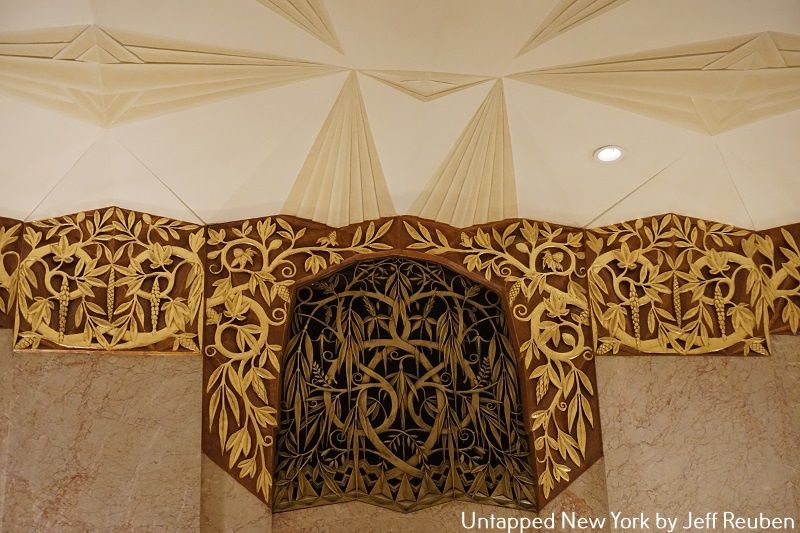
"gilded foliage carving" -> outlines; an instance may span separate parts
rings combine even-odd
[[[407,247],[438,255],[454,255],[459,257],[467,269],[481,274],[488,280],[497,277],[503,280],[507,291],[508,307],[517,326],[520,356],[535,395],[531,418],[540,488],[546,500],[557,485],[569,482],[571,470],[585,464],[589,458],[588,435],[595,429],[596,409],[590,363],[593,355],[588,338],[589,310],[586,289],[582,231],[524,220],[485,228],[480,227],[462,231],[458,240],[451,239],[436,228],[433,233],[424,223],[404,224],[413,242]]]
[[[12,327],[16,296],[16,277],[19,260],[18,244],[23,225],[17,221],[0,217],[0,327]]]
[[[204,228],[193,224],[112,208],[99,211],[87,212],[25,224],[22,253],[17,279],[18,315],[15,349],[66,348],[112,350],[199,351],[199,329],[204,283],[204,269],[200,253],[204,244]]]
[[[800,329],[800,223],[788,226],[774,229],[767,232],[764,238],[772,238],[767,246],[772,245],[773,251],[772,258],[765,264],[761,266],[763,272],[770,276],[769,293],[774,305],[770,307],[772,317],[770,327],[772,331],[783,332],[788,331],[796,335]]]
[[[769,313],[772,308],[775,293],[768,269],[773,260],[774,250],[770,237],[725,225],[671,215],[665,215],[591,230],[587,238],[587,246],[592,259],[589,274],[595,349],[598,354],[624,352],[664,354],[702,354],[720,352],[766,355]]]
[[[391,256],[357,263],[298,290],[284,362],[281,428],[279,432],[275,508],[279,510],[356,499],[407,512],[455,498],[467,498],[489,503],[534,509],[537,485],[531,464],[514,352],[506,328],[501,296],[438,264]]]
[[[378,225],[373,222],[349,228],[348,233],[327,229],[314,231],[313,225],[297,228],[288,218],[272,217],[253,222],[249,221],[223,227],[209,227],[208,258],[209,285],[206,306],[207,344],[205,350],[207,365],[205,417],[217,454],[224,457],[228,467],[256,493],[268,501],[272,485],[272,462],[277,421],[276,400],[276,380],[281,373],[280,358],[283,330],[287,321],[291,287],[299,280],[341,263],[346,257],[371,253],[391,248],[381,241],[392,226],[391,220]]]

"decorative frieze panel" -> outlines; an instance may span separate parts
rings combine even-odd
[[[0,217],[0,328],[9,328],[13,326],[16,295],[16,273],[19,260],[19,241],[22,230],[22,223],[15,220]]]
[[[596,353],[705,354],[718,352],[732,355],[767,354],[768,321],[775,294],[767,267],[772,263],[774,248],[770,237],[722,224],[673,215],[665,215],[618,224],[588,231],[587,241],[594,349]]]
[[[589,342],[589,317],[583,249],[583,231],[526,221],[512,221],[461,230],[436,222],[407,217],[365,223],[338,229],[286,217],[209,227],[205,422],[204,450],[210,457],[239,477],[243,484],[266,501],[270,499],[280,377],[292,293],[297,283],[372,254],[427,258],[443,262],[456,271],[477,277],[502,294],[517,352],[523,404],[531,437],[530,447],[535,449],[536,495],[539,506],[552,497],[601,455],[600,437],[591,346]]]
[[[308,495],[290,491],[283,469],[279,497],[273,489],[276,462],[288,465],[275,455],[281,417],[288,428],[298,420],[284,382],[286,365],[308,353],[290,331],[293,305],[301,307],[297,289],[370,259],[436,263],[499,294],[508,329],[506,352],[514,354],[519,387],[517,400],[527,431],[535,493],[496,484],[503,474],[495,469],[487,479],[461,476],[462,493],[496,503],[542,507],[602,455],[593,356],[619,354],[679,354],[768,355],[770,333],[800,331],[800,224],[758,232],[676,215],[663,215],[587,230],[516,219],[462,228],[411,216],[385,218],[337,228],[285,215],[205,227],[116,208],[111,208],[34,222],[0,221],[0,325],[10,325],[8,316],[16,316],[16,349],[67,349],[155,353],[204,351],[204,452],[261,499],[290,507]],[[411,511],[436,499],[435,492],[456,494],[456,485],[421,484],[418,478],[383,480],[374,468],[364,477],[386,505]],[[327,500],[341,496],[314,472],[307,479],[316,497]],[[324,387],[311,376],[311,388]]]
[[[198,352],[201,344],[199,325],[201,320],[204,277],[202,254],[205,239],[203,227],[166,218],[114,208],[109,208],[25,224],[21,248],[22,256],[18,272],[18,308],[15,349],[57,348],[64,349],[175,352]]]

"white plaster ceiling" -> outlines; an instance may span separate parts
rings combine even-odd
[[[422,214],[463,225],[516,215],[578,226],[606,224],[641,216],[672,212],[761,229],[800,220],[800,0],[204,0],[0,0],[0,216],[31,220],[110,204],[206,223],[281,213],[315,213],[319,221],[339,223],[390,212]],[[626,155],[618,162],[603,165],[592,158],[593,149],[606,144],[622,145]],[[612,72],[621,55],[631,56],[633,73]],[[652,58],[672,54],[680,64]],[[556,68],[578,64],[567,74]],[[315,194],[317,184],[331,194]],[[498,205],[485,206],[484,194]]]

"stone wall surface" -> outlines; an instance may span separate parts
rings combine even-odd
[[[67,353],[17,353],[2,354],[8,419],[5,437],[8,454],[5,469],[5,496],[1,531],[198,531],[200,513],[200,418],[201,358],[197,356],[126,356]]]

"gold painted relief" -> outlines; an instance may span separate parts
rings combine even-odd
[[[252,492],[269,502],[272,484],[272,464],[277,423],[277,379],[281,374],[282,335],[289,315],[290,289],[298,280],[339,264],[347,257],[372,253],[391,248],[382,241],[392,225],[392,220],[350,227],[348,232],[317,228],[307,222],[303,225],[284,217],[269,218],[209,228],[208,255],[209,295],[206,301],[207,332],[204,418],[213,437],[204,439],[208,454],[225,462],[221,465],[236,474]]]
[[[800,329],[800,224],[795,224],[766,231],[764,236],[772,240],[765,246],[770,246],[774,255],[769,262],[761,267],[763,272],[770,277],[769,293],[774,302],[770,307],[772,318],[770,325],[770,331],[782,333],[789,332],[796,335]]]
[[[286,364],[308,350],[299,329],[290,335],[292,301],[302,308],[296,287],[366,259],[382,260],[388,256],[441,263],[425,272],[445,267],[501,294],[509,333],[499,337],[504,349],[518,355],[518,396],[532,457],[535,504],[542,507],[602,455],[593,356],[616,354],[768,354],[770,332],[800,332],[800,224],[755,233],[726,225],[671,214],[585,230],[526,220],[513,220],[461,229],[417,217],[394,217],[337,228],[286,216],[203,227],[166,218],[111,208],[22,224],[4,219],[0,225],[0,300],[6,312],[16,307],[15,348],[145,352],[195,352],[204,346],[204,451],[263,501],[309,502],[342,496],[325,483],[325,473],[303,471],[312,492],[282,484],[280,497],[272,490],[280,410],[291,424],[292,409],[279,409]],[[434,499],[459,490],[454,477],[441,471],[424,490],[418,478],[384,480],[374,469],[352,482],[379,491],[384,504],[410,510]],[[486,479],[460,469],[458,475],[464,494],[489,502],[528,506],[532,499],[522,486],[504,485],[502,472],[495,470]],[[284,402],[292,394],[322,394],[330,384],[312,371],[307,391],[284,389]],[[329,377],[338,383],[339,373],[365,362],[354,347]],[[471,358],[449,375],[479,376]],[[416,309],[402,320],[433,327]],[[500,353],[497,341],[474,351]],[[383,327],[368,316],[363,328]],[[205,313],[205,337],[198,329]],[[368,335],[349,335],[370,343]],[[405,287],[410,302],[416,297]]]
[[[201,344],[199,327],[204,283],[204,271],[201,254],[204,243],[204,228],[196,225],[116,208],[110,208],[25,224],[18,278],[18,314],[15,349],[58,348],[99,350],[197,352]]]
[[[721,224],[672,215],[623,223],[588,231],[587,242],[591,263],[589,271],[594,347],[596,353],[705,354],[717,352],[767,355],[768,313],[773,306],[774,290],[769,275],[761,266],[773,259],[773,244],[769,237]]]
[[[16,276],[19,259],[18,245],[23,223],[18,221],[0,217],[0,327],[11,328],[13,323],[16,295]]]
[[[598,416],[593,381],[592,351],[588,336],[589,308],[586,289],[582,231],[524,220],[464,230],[456,241],[435,228],[433,234],[426,223],[404,224],[413,241],[408,247],[438,255],[454,255],[460,257],[468,271],[480,273],[489,281],[494,277],[504,280],[507,302],[516,327],[520,358],[530,383],[526,386],[534,395],[530,426],[533,434],[539,485],[545,501],[558,485],[563,487],[571,478],[571,472],[588,467],[602,452],[589,446],[590,441],[599,442],[599,425],[594,424]]]
[[[535,509],[536,485],[524,423],[515,352],[510,340],[500,295],[441,265],[399,257],[361,261],[298,290],[291,319],[290,336],[285,349],[274,510],[286,510],[338,501],[358,500],[402,511],[413,511],[452,499],[467,499],[499,505]]]

